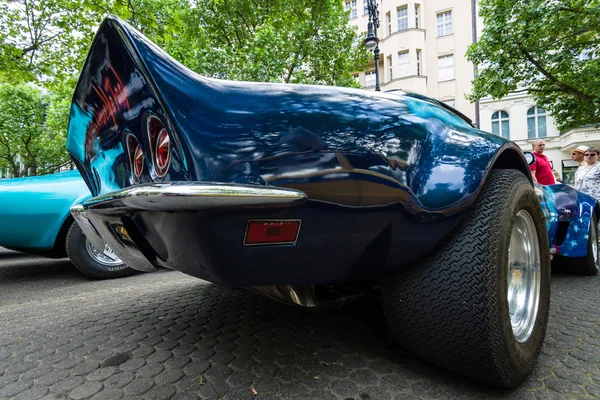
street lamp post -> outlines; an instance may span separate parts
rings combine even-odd
[[[377,29],[380,25],[379,24],[379,12],[376,0],[367,0],[367,7],[369,16],[368,29],[368,33],[364,41],[365,46],[369,50],[373,50],[374,55],[375,67],[375,71],[376,85],[375,90],[380,92],[379,81],[379,46],[378,48],[379,39],[377,35]]]

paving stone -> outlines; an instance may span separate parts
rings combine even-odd
[[[33,384],[33,382],[29,380],[20,380],[16,382],[9,383],[3,387],[0,388],[0,398],[8,398],[16,395],[30,388]]]
[[[42,376],[48,372],[47,368],[41,367],[37,367],[32,369],[31,369],[21,374],[21,378],[28,379],[32,379],[34,380]],[[2,386],[1,382],[0,386]]]
[[[565,394],[575,394],[580,395],[585,393],[585,389],[582,387],[568,380],[560,378],[549,378],[545,381],[547,387],[552,390]]]
[[[43,385],[50,386],[55,384],[66,378],[69,375],[70,371],[64,370],[57,371],[52,371],[45,374],[34,380],[37,385]]]
[[[147,364],[142,367],[138,370],[137,369],[136,376],[138,377],[142,377],[151,378],[157,375],[163,371],[165,367],[160,363],[150,363],[152,364]]]
[[[125,363],[120,364],[118,368],[123,371],[135,371],[142,367],[146,364],[146,360],[143,358],[131,358],[124,362]]]
[[[249,387],[245,387],[243,388],[235,388],[227,392],[224,397],[224,400],[254,400],[255,398]]]
[[[83,362],[83,359],[73,358],[69,358],[67,359],[55,364],[54,367],[55,369],[60,370],[72,369]]]
[[[293,383],[286,383],[288,384],[283,384],[280,388],[278,393],[279,397],[283,398],[287,400],[302,400],[308,398],[310,391],[301,384]]]
[[[144,345],[140,345],[140,346],[131,352],[131,357],[136,358],[144,358],[148,356],[154,352],[155,348],[152,346]]]
[[[49,391],[49,387],[45,386],[34,386],[20,393],[12,399],[15,400],[35,400],[40,399],[47,395]]]
[[[119,353],[117,354],[111,355],[111,356],[105,359],[101,362],[101,367],[107,367],[120,365],[129,359],[129,354],[127,353]]]
[[[123,392],[121,389],[115,388],[111,388],[113,389],[105,389],[98,393],[93,396],[90,400],[118,400],[122,398],[123,398]]]
[[[190,357],[186,356],[178,355],[174,355],[174,356],[170,358],[164,362],[165,367],[169,369],[174,368],[179,368],[179,369],[184,367],[191,362],[191,361]]]
[[[152,388],[154,384],[153,380],[149,378],[136,378],[133,380],[123,388],[125,395],[134,396],[143,394]]]
[[[110,388],[123,388],[128,384],[135,379],[135,375],[128,371],[126,372],[119,372],[112,375],[104,382],[105,387]]]
[[[200,398],[196,393],[192,392],[184,392],[182,393],[178,393],[174,395],[171,399],[172,400],[199,400]]]
[[[95,370],[86,375],[87,380],[92,381],[102,381],[108,378],[114,374],[117,370],[117,368],[113,366],[109,367],[103,367]]]
[[[359,390],[355,383],[348,379],[335,380],[337,381],[332,382],[331,387],[333,392],[339,396],[346,398],[355,395]]]
[[[73,389],[69,394],[69,398],[76,400],[80,400],[88,398],[94,395],[100,391],[103,387],[102,383],[98,382],[87,382]]]
[[[144,395],[144,399],[151,400],[167,400],[172,398],[176,393],[176,389],[172,386],[154,386]]]
[[[0,387],[2,387],[9,383],[14,382],[15,382],[19,379],[19,375],[17,374],[3,374],[5,375],[0,375]]]
[[[208,359],[214,355],[215,351],[211,348],[202,348],[197,350],[190,354],[191,359],[200,359],[198,360]]]
[[[21,374],[26,372],[38,366],[38,362],[28,361],[19,361],[7,367],[6,370],[7,373],[16,374]]]
[[[79,376],[70,376],[58,382],[50,387],[50,392],[60,394],[65,394],[69,392],[80,385],[85,381],[83,377]]]
[[[172,355],[172,353],[168,351],[162,350],[158,350],[160,351],[156,351],[145,360],[149,363],[162,363],[169,359]]]
[[[176,369],[166,369],[154,378],[154,381],[159,385],[171,384],[176,382],[184,376],[183,370]]]

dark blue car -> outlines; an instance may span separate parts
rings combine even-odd
[[[144,272],[163,265],[224,286],[247,288],[292,305],[312,307],[342,304],[347,293],[378,288],[392,333],[403,346],[427,360],[470,377],[505,387],[517,387],[533,368],[544,341],[550,297],[550,249],[567,256],[563,222],[575,222],[585,236],[585,250],[573,252],[589,261],[598,243],[593,241],[599,205],[566,189],[535,189],[525,155],[515,143],[475,128],[462,114],[437,101],[405,92],[384,93],[328,86],[238,82],[207,78],[188,70],[127,24],[111,16],[103,22],[93,42],[72,101],[67,148],[94,197],[72,208],[72,213],[93,244],[107,243],[128,266]],[[542,198],[571,198],[570,214],[539,201],[539,190]],[[548,228],[556,235],[549,241]]]

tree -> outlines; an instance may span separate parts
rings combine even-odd
[[[338,0],[181,0],[0,0],[0,167],[8,165],[17,177],[21,172],[17,162],[18,156],[32,174],[47,172],[69,159],[64,145],[71,97],[96,28],[107,14],[116,14],[130,23],[189,68],[207,76],[236,80],[307,83],[347,86],[357,86],[351,74],[367,64],[369,55],[363,46],[352,46],[356,28],[349,27],[347,13]]]
[[[8,84],[0,84],[0,168],[9,168],[13,176],[19,177],[29,173],[33,175],[50,172],[67,163],[68,159],[65,150],[65,130],[54,130],[55,124],[46,125],[48,110],[51,117],[54,109],[63,109],[49,98],[44,96],[41,89],[27,84],[12,85]],[[58,118],[64,119],[62,110]]]
[[[106,0],[93,2],[93,7],[96,12],[110,11],[130,23],[176,59],[194,71],[207,76],[233,80],[308,83],[358,87],[351,72],[363,69],[368,64],[368,53],[364,46],[352,46],[356,28],[348,25],[348,14],[339,0],[299,0],[290,2],[286,0]]]
[[[88,49],[93,34],[100,17],[94,10],[83,6],[81,1],[73,0],[0,0],[0,79],[11,83],[24,82],[43,83],[45,87],[56,81],[60,82],[64,79],[79,73],[79,69]]]
[[[467,50],[467,58],[478,66],[478,72],[473,84],[472,92],[466,97],[473,101],[489,95],[495,99],[503,97],[515,90],[527,90],[537,104],[553,116],[560,130],[564,130],[578,126],[600,123],[600,0],[480,0],[479,5],[484,27],[482,37]]]
[[[357,86],[351,74],[368,63],[368,53],[363,46],[352,46],[356,28],[349,26],[347,13],[339,0],[295,0],[192,0],[177,17],[178,34],[173,37],[156,37],[150,32],[146,33],[169,53],[196,72],[209,76],[235,80],[322,84],[345,86]]]

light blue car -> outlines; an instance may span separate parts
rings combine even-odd
[[[92,197],[89,190],[78,171],[75,170],[48,175],[0,180],[0,246],[13,250],[55,258],[68,257],[77,269],[88,277],[99,279],[123,277],[136,272],[128,267],[107,247],[99,251],[88,241],[70,213],[70,207]]]

